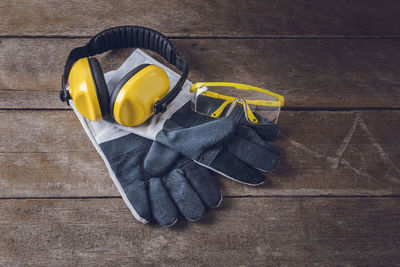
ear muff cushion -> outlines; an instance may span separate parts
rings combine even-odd
[[[120,81],[112,91],[110,101],[110,113],[113,118],[114,118],[114,113],[113,115],[114,108],[114,104],[119,92],[120,92],[121,88],[124,86],[127,81],[137,73],[146,67],[150,65],[151,64],[143,64],[138,66],[126,74]]]
[[[110,99],[106,83],[105,81],[103,72],[101,68],[100,64],[96,58],[89,58],[89,64],[92,74],[98,98],[100,109],[101,110],[103,119],[111,118],[110,117],[109,107],[110,105]]]

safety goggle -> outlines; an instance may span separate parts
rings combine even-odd
[[[216,118],[224,118],[230,115],[235,108],[243,107],[243,111],[247,121],[256,124],[270,124],[277,123],[281,107],[284,105],[284,97],[268,90],[248,85],[236,83],[218,82],[200,82],[192,85],[190,91],[193,92],[191,101],[193,110],[201,114]]]

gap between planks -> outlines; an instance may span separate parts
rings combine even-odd
[[[344,111],[342,112],[355,111],[383,111],[400,110],[400,107],[284,107],[280,109],[282,110],[280,111],[317,111],[315,112],[322,111],[328,111],[337,112]],[[0,111],[71,111],[72,109],[67,107],[63,108],[56,108],[53,107],[49,108],[0,108]]]
[[[196,40],[197,39],[225,39],[260,40],[266,39],[271,40],[309,40],[307,39],[316,40],[356,40],[360,39],[365,40],[372,40],[381,39],[385,40],[396,39],[400,39],[400,35],[386,36],[375,36],[341,35],[289,35],[253,36],[194,36],[167,36],[168,38],[173,40],[186,39]],[[46,39],[85,39],[93,37],[92,35],[78,36],[80,35],[0,35],[0,38],[13,38]]]
[[[309,199],[316,198],[372,198],[399,198],[400,194],[388,195],[329,195],[324,195],[319,195],[251,195],[233,196],[227,195],[222,197],[225,199],[251,199],[274,198],[311,198]],[[93,199],[93,200],[97,199],[101,200],[102,199],[123,199],[119,196],[84,196],[76,197],[73,196],[69,197],[0,197],[0,201],[5,200],[58,200],[69,199],[74,200],[72,199],[80,200]]]

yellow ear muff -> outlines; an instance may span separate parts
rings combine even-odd
[[[89,63],[88,58],[83,58],[75,62],[70,72],[68,81],[69,85],[69,92],[75,106],[81,115],[90,120],[95,121],[102,119],[102,115],[98,100],[97,94],[90,67]]]
[[[164,70],[154,65],[146,65],[144,66],[139,66],[138,71],[134,70],[129,73],[122,79],[120,84],[113,91],[111,99],[111,111],[115,120],[122,125],[130,127],[141,124],[154,114],[154,104],[168,94],[170,87],[168,76]]]

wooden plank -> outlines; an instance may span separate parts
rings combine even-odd
[[[280,120],[281,134],[277,140],[282,152],[280,166],[275,172],[268,174],[269,182],[259,187],[250,187],[241,185],[219,176],[218,182],[224,195],[231,196],[257,195],[262,196],[311,196],[328,195],[349,196],[358,195],[381,196],[400,195],[400,153],[398,145],[400,110],[392,111],[329,112],[291,111],[283,111]],[[89,141],[72,111],[0,111],[0,118],[0,170],[0,197],[21,197],[118,196],[118,192],[110,180],[106,168]]]
[[[39,35],[84,36],[93,35],[106,28],[121,25],[142,25],[154,28],[167,35],[180,36],[238,36],[242,37],[251,36],[263,37],[268,36],[278,37],[285,36],[322,36],[326,37],[359,36],[400,36],[399,19],[400,5],[397,0],[376,1],[370,0],[349,2],[344,0],[333,1],[321,1],[315,0],[304,2],[293,0],[287,0],[278,2],[257,0],[241,1],[229,1],[225,0],[211,1],[183,1],[173,0],[161,1],[153,0],[132,3],[128,0],[114,1],[96,0],[84,1],[72,0],[67,2],[58,0],[54,1],[49,0],[43,1],[36,0],[28,1],[3,0],[1,4],[2,10],[1,14],[0,31],[1,35]]]
[[[134,219],[121,199],[7,200],[0,200],[0,237],[0,265],[36,265],[55,266],[96,265],[100,262],[105,265],[126,265],[141,266],[145,265],[180,266],[238,266],[295,265],[373,265],[386,266],[398,264],[400,260],[400,198],[328,198],[262,198],[226,199],[222,207],[211,210],[203,220],[189,223],[181,221],[174,228],[165,228],[143,225]]]
[[[176,40],[177,47],[190,63],[190,81],[227,81],[247,83],[274,90],[286,96],[286,107],[400,107],[400,40]],[[58,94],[60,79],[68,52],[74,47],[82,44],[87,40],[77,39],[3,39],[0,44],[0,87],[1,91],[0,108],[29,108],[33,107],[52,108],[66,107],[57,102]],[[105,72],[117,68],[129,54],[130,50],[119,50],[99,57]],[[30,94],[31,89],[39,92]],[[10,89],[17,89],[16,94]],[[35,99],[46,100],[39,102]]]
[[[0,90],[0,109],[63,109],[68,108],[66,104],[60,101],[60,99],[57,94],[57,92],[51,91],[29,90],[2,89]]]

